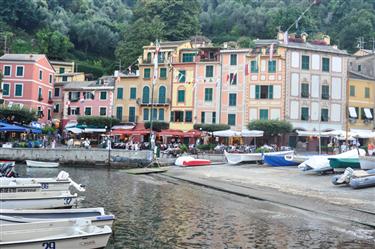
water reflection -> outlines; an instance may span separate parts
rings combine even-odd
[[[343,225],[336,221],[319,219],[313,215],[302,211],[287,209],[283,207],[227,194],[212,190],[183,183],[169,182],[159,177],[147,176],[131,176],[120,170],[83,169],[65,168],[74,180],[87,186],[84,200],[79,205],[83,207],[102,206],[117,216],[114,228],[114,235],[107,248],[373,248],[375,233],[371,230],[347,225]],[[30,169],[26,171],[21,167],[21,173],[31,176],[57,176],[58,170]]]

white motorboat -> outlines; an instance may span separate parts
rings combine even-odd
[[[309,159],[299,165],[298,168],[302,169],[303,171],[312,172],[317,172],[319,173],[327,171],[332,171],[333,169],[330,165],[329,157],[330,158],[358,158],[360,154],[361,155],[365,155],[366,154],[365,150],[361,149],[355,149],[336,155],[325,155],[313,156]]]
[[[0,209],[0,213],[3,217],[0,217],[0,224],[25,223],[53,220],[73,219],[84,218],[91,220],[92,223],[97,226],[103,226],[105,225],[112,226],[115,218],[114,215],[108,214],[105,213],[104,208],[99,207],[97,208],[88,208],[66,209],[56,209],[34,210],[27,210],[5,209]]]
[[[294,153],[294,151],[281,151],[277,152],[257,153],[229,153],[226,151],[224,151],[224,154],[229,164],[238,164],[244,162],[258,162],[263,160],[263,156],[266,155],[293,155]]]
[[[60,208],[70,208],[77,203],[77,194],[72,195],[69,191],[41,191],[40,186],[36,184],[34,185],[30,185],[23,188],[2,187],[1,189],[0,207],[4,209],[37,209]]]
[[[74,249],[86,248],[84,249],[104,248],[107,244],[109,238],[112,232],[111,228],[109,226],[99,227],[92,225],[91,221],[87,219],[76,219],[74,220],[37,222],[33,223],[10,224],[2,225],[0,227],[0,248],[5,249]]]
[[[14,188],[20,187],[21,189],[25,185],[30,185],[41,184],[41,191],[68,191],[70,186],[73,186],[77,190],[81,192],[85,192],[85,188],[82,185],[77,183],[70,178],[68,173],[64,171],[61,171],[56,178],[0,178],[0,188],[3,186],[11,186]]]
[[[46,162],[40,161],[26,160],[26,163],[28,167],[45,168],[57,168],[59,165],[59,163],[55,162]]]
[[[375,169],[375,157],[364,157],[360,156],[359,158],[360,164],[360,166],[362,170],[366,170]]]

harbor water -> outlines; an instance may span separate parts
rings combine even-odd
[[[61,169],[67,171],[76,182],[86,185],[87,190],[82,195],[79,207],[93,207],[102,206],[117,217],[113,227],[114,233],[106,248],[246,248],[374,248],[375,240],[375,232],[369,227],[331,219],[327,217],[320,217],[316,214],[275,204],[234,195],[174,180],[162,175],[128,175],[124,170],[115,170],[67,167],[56,169],[33,169],[18,165],[18,171],[22,176],[37,177],[55,177]]]

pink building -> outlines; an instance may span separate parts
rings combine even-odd
[[[4,54],[0,59],[0,69],[3,75],[3,82],[1,87],[3,91],[3,97],[7,106],[16,105],[33,109],[38,112],[40,118],[40,122],[45,122],[52,119],[53,104],[52,101],[52,95],[54,84],[54,76],[55,72],[46,56],[41,54]]]
[[[245,119],[246,107],[246,67],[246,56],[249,52],[249,49],[225,49],[220,51],[221,55],[222,72],[221,77],[222,77],[219,92],[222,95],[218,97],[221,101],[219,113],[219,119],[221,124],[227,124],[231,126],[231,129],[239,131],[246,128],[247,124]]]
[[[113,101],[114,97],[113,95],[115,82],[115,78],[111,76],[103,77],[95,81],[71,82],[65,85],[63,89],[64,97],[63,116],[62,124],[64,128],[67,123],[77,121],[77,117],[82,116],[105,116],[109,117],[113,116]]]

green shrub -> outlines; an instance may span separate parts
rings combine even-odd
[[[205,150],[209,151],[207,150],[212,150],[214,149],[216,145],[215,144],[211,144],[211,143],[209,144],[201,144],[197,146],[197,149],[201,150]]]
[[[187,152],[188,150],[188,149],[187,145],[183,144],[182,143],[179,147],[182,152]]]
[[[249,123],[248,128],[250,130],[259,130],[264,131],[264,136],[274,136],[280,134],[286,134],[291,132],[293,128],[292,124],[290,122],[282,120],[256,120]]]
[[[263,147],[260,147],[256,149],[255,152],[256,153],[261,153],[264,152],[262,153],[272,152],[270,150]]]

